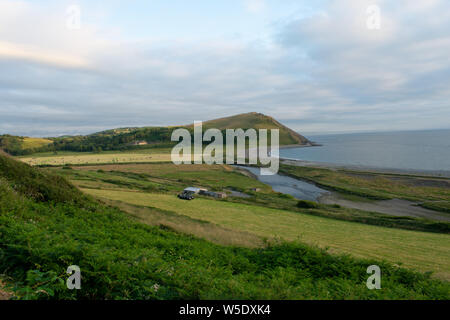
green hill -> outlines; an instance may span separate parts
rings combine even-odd
[[[30,167],[0,153],[0,268],[1,282],[6,283],[19,299],[261,299],[449,299],[449,283],[431,279],[429,275],[412,272],[381,261],[356,259],[348,256],[330,254],[325,251],[296,243],[286,243],[255,249],[217,245],[197,238],[172,231],[166,227],[149,226],[137,222],[116,208],[106,206],[85,196],[62,178],[43,170]],[[377,263],[383,271],[382,290],[370,290],[366,288],[367,266]],[[82,290],[67,290],[65,283],[67,277],[66,270],[69,265],[79,265],[82,275]]]
[[[166,127],[118,128],[83,136],[68,136],[44,139],[31,141],[30,138],[16,137],[8,135],[0,136],[0,148],[13,155],[25,155],[37,152],[60,151],[67,151],[86,152],[110,150],[123,150],[141,148],[168,147],[175,144],[171,141],[171,137],[172,131],[178,128],[186,128],[193,131],[193,124],[180,126]],[[211,128],[216,128],[221,130],[242,128],[246,130],[250,128],[259,129],[279,129],[280,137],[280,145],[289,145],[296,144],[305,145],[310,143],[307,139],[294,131],[283,125],[271,117],[258,113],[252,112],[204,122],[204,130]],[[138,141],[146,143],[143,145],[133,145]]]
[[[204,130],[211,128],[216,128],[220,130],[241,128],[245,130],[250,128],[257,129],[279,129],[280,139],[280,145],[289,145],[298,144],[303,145],[308,144],[311,142],[301,135],[289,128],[285,126],[273,118],[260,113],[253,112],[207,121],[203,123]]]
[[[47,148],[49,145],[53,144],[53,140],[45,138],[37,138],[17,136],[7,135],[0,135],[0,149],[2,149],[13,155],[25,154],[29,154],[34,152],[35,150],[39,150],[43,148]]]

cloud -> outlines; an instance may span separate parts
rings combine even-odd
[[[448,106],[449,96],[445,84],[450,83],[450,61],[445,53],[450,51],[449,37],[444,30],[450,30],[448,5],[442,1],[416,1],[414,6],[410,7],[408,1],[398,1],[394,4],[389,1],[377,1],[381,11],[381,30],[368,30],[366,23],[367,16],[366,9],[373,1],[331,1],[325,13],[308,18],[288,21],[278,35],[278,42],[294,55],[307,58],[308,64],[316,67],[308,73],[312,83],[340,98],[344,110],[351,110],[361,118],[366,117],[365,124],[368,129],[405,129],[406,125],[400,118],[407,119],[410,129],[433,126],[422,121],[437,109],[448,117],[450,113]],[[358,127],[355,118],[335,109],[332,113],[342,126]],[[321,117],[337,105],[331,106],[318,97],[323,103],[316,107],[316,116]],[[435,126],[448,126],[443,119],[436,119]],[[420,107],[422,119],[412,112],[416,107]],[[324,120],[323,129],[328,124]]]
[[[249,12],[254,14],[263,12],[266,8],[266,5],[265,0],[245,0],[244,2],[246,10]]]
[[[4,59],[6,58],[30,61],[45,64],[58,66],[65,67],[73,67],[77,68],[82,67],[88,67],[88,62],[82,58],[54,52],[47,52],[39,48],[35,48],[30,46],[22,46],[0,41],[0,57]]]
[[[270,26],[270,37],[262,39],[257,37],[250,41],[226,36],[209,39],[163,39],[145,38],[133,41],[119,30],[112,30],[83,21],[80,31],[66,29],[66,8],[61,6],[50,9],[24,2],[0,1],[0,133],[39,135],[80,134],[121,126],[174,125],[252,111],[269,114],[300,131],[333,131],[413,129],[448,127],[450,92],[450,61],[448,57],[450,50],[450,11],[445,1],[415,1],[413,6],[407,1],[376,1],[381,10],[381,30],[368,30],[366,7],[374,1],[328,1],[313,14],[300,18],[290,15]]]

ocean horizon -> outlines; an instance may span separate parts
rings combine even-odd
[[[355,133],[316,135],[307,136],[308,139],[322,146],[280,149],[280,157],[299,160],[332,164],[367,167],[385,169],[391,169],[437,171],[450,171],[450,129],[441,129],[437,130],[428,130],[385,132]]]

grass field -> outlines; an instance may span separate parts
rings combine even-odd
[[[43,138],[38,138],[24,137],[22,143],[22,148],[25,149],[33,149],[48,145],[53,142],[51,140]]]
[[[252,233],[235,230],[201,220],[191,218],[185,215],[181,215],[174,212],[147,207],[133,205],[124,202],[102,199],[106,204],[116,207],[125,212],[140,222],[148,225],[171,229],[184,234],[193,235],[220,245],[233,246],[241,246],[251,248],[261,248],[266,246],[267,242],[260,237]]]
[[[299,213],[229,202],[201,199],[190,201],[179,200],[174,195],[91,189],[83,189],[83,191],[94,196],[113,200],[117,200],[136,205],[152,207],[197,219],[207,221],[234,230],[251,233],[265,238],[280,238],[286,240],[299,240],[305,243],[329,249],[333,252],[350,254],[357,257],[381,259],[423,272],[432,270],[437,278],[450,280],[450,236],[447,235],[392,229],[324,218]]]
[[[21,157],[20,160],[33,166],[40,165],[38,166],[47,165],[52,166],[69,165],[92,164],[122,163],[158,162],[167,162],[171,161],[169,153],[160,153],[154,152],[156,153],[80,153],[75,153],[67,155],[39,156],[33,156]]]
[[[307,210],[297,206],[298,200],[288,195],[274,192],[270,186],[264,184],[248,175],[248,172],[226,165],[181,165],[177,166],[171,163],[143,163],[137,164],[86,165],[69,167],[74,170],[66,170],[69,168],[51,167],[45,169],[56,173],[65,177],[78,187],[83,188],[110,190],[131,190],[148,192],[177,194],[187,186],[203,187],[210,190],[226,192],[231,195],[231,190],[243,192],[248,197],[228,197],[226,201],[242,203],[305,213],[348,221],[354,221],[374,225],[420,231],[444,233],[450,234],[450,224],[428,220],[393,216],[332,205],[318,204]],[[358,201],[366,198],[358,197]]]
[[[48,169],[66,177],[75,184],[81,186],[88,184],[93,188],[106,188],[105,183],[109,184],[107,188],[111,189],[127,187],[129,188],[149,191],[153,185],[153,190],[168,191],[176,193],[188,186],[204,187],[213,190],[221,191],[225,188],[229,188],[243,190],[249,190],[253,188],[258,188],[263,192],[271,192],[271,188],[255,179],[252,179],[236,171],[231,167],[227,165],[217,165],[213,166],[205,165],[175,165],[171,163],[155,163],[151,164],[131,164],[89,165],[77,167],[73,167],[74,170],[65,170],[58,168],[50,168]]]

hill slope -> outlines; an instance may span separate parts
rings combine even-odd
[[[42,138],[37,138],[17,136],[7,135],[0,135],[0,149],[3,149],[9,153],[14,155],[25,154],[29,154],[39,149],[48,147],[49,145],[53,144],[53,140]]]
[[[296,144],[305,145],[310,143],[309,140],[291,129],[285,126],[273,118],[269,116],[260,113],[252,112],[250,113],[246,113],[207,121],[203,123],[204,130],[211,128],[216,128],[220,130],[241,128],[245,130],[250,128],[259,129],[280,129],[280,145],[287,145]]]
[[[219,246],[197,238],[173,232],[164,228],[152,227],[135,222],[118,210],[103,205],[83,196],[69,184],[58,177],[27,166],[0,154],[0,272],[15,288],[15,295],[23,299],[265,299],[449,299],[450,288],[448,283],[430,279],[429,275],[425,275],[398,268],[384,262],[332,255],[324,251],[299,244],[282,244],[261,249]],[[383,290],[368,290],[365,285],[367,265],[378,264],[383,270]],[[82,290],[66,290],[66,268],[71,265],[79,265],[82,273]],[[38,185],[39,194],[48,194],[46,198],[28,192]],[[63,195],[49,189],[55,180]]]
[[[108,130],[84,136],[68,136],[55,138],[30,140],[30,138],[25,139],[8,135],[0,136],[0,147],[9,153],[15,155],[24,155],[36,152],[57,151],[75,151],[79,152],[109,150],[121,150],[138,148],[159,147],[167,147],[175,144],[170,140],[173,129],[182,128],[186,128],[193,131],[193,124],[181,126],[165,127],[121,128]],[[271,117],[258,113],[252,112],[208,121],[204,122],[204,130],[211,128],[216,128],[221,130],[242,128],[247,129],[251,128],[258,129],[279,129],[280,137],[280,145],[290,145],[295,144],[306,145],[311,143],[304,137],[280,123]],[[137,146],[133,145],[137,141],[145,141],[146,144]]]

